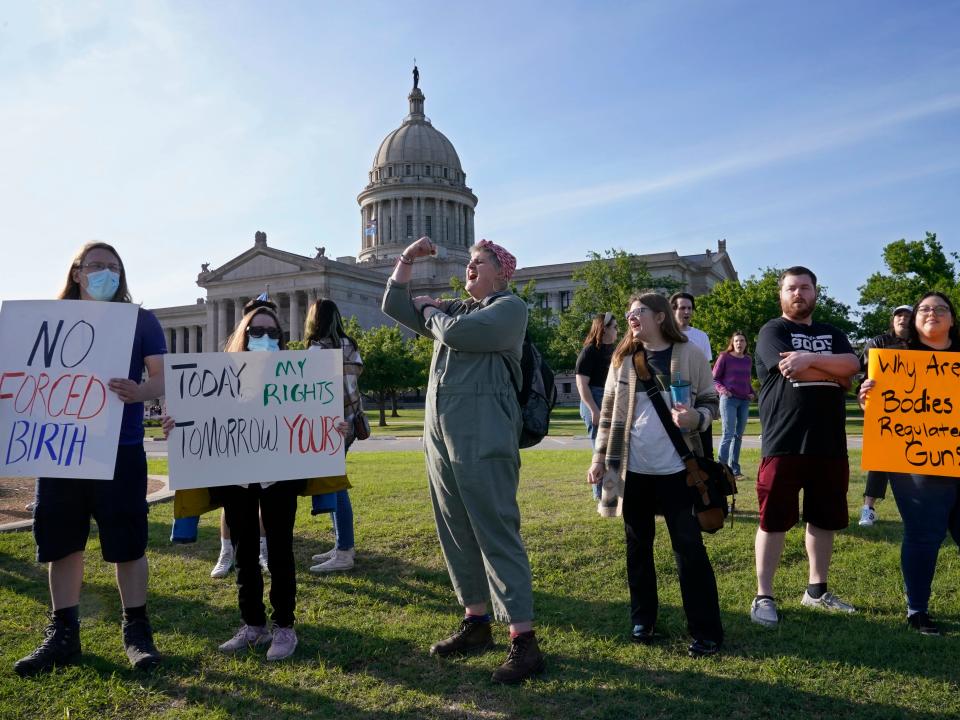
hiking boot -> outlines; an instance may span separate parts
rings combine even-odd
[[[872,527],[876,521],[876,514],[875,509],[865,505],[861,508],[859,520],[859,526],[864,527]]]
[[[851,614],[856,612],[855,607],[843,601],[832,593],[826,592],[819,598],[812,598],[807,591],[805,591],[800,604],[807,607],[813,607],[832,612],[841,612]]]
[[[55,667],[71,664],[77,661],[81,653],[81,647],[79,635],[79,625],[69,625],[53,619],[46,627],[44,631],[44,639],[38,647],[30,654],[17,661],[14,665],[15,672],[21,677],[26,677],[49,671]]]
[[[511,639],[511,646],[505,661],[492,675],[492,680],[497,683],[510,684],[517,684],[545,670],[545,663],[544,658],[538,647],[536,636],[532,632],[519,635]]]
[[[355,550],[352,548],[348,550],[333,550],[333,555],[327,560],[309,568],[310,572],[317,573],[323,573],[348,570],[352,569],[354,565]]]
[[[233,568],[234,560],[234,554],[231,547],[226,549],[222,549],[217,561],[210,573],[210,577],[218,579],[226,577]]]
[[[335,547],[325,552],[313,555],[311,559],[314,563],[323,563],[331,559],[335,556],[336,552],[336,548]]]
[[[278,661],[290,657],[294,652],[298,643],[298,639],[294,629],[291,627],[275,627],[273,631],[273,639],[266,656],[267,661]]]
[[[234,653],[242,650],[251,649],[271,642],[273,636],[266,626],[251,626],[244,624],[240,628],[232,638],[219,646],[219,651],[226,653]]]
[[[144,618],[139,618],[132,620],[123,620],[122,627],[123,644],[127,656],[132,666],[139,670],[150,670],[161,662],[161,656],[154,644],[152,629],[148,620]]]
[[[907,622],[910,628],[917,631],[922,635],[933,636],[941,636],[940,628],[935,624],[926,612],[920,611],[909,615]]]
[[[771,598],[765,597],[763,598],[755,597],[751,605],[750,617],[753,622],[759,624],[767,626],[776,626],[779,621],[779,615],[775,601]]]
[[[430,654],[442,657],[447,657],[452,655],[479,652],[490,649],[494,646],[490,622],[475,622],[464,618],[459,627],[452,635],[434,644],[430,649]]]

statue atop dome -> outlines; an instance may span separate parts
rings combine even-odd
[[[413,88],[416,89],[418,88],[419,78],[420,73],[416,65],[416,60],[415,62],[413,72]]]

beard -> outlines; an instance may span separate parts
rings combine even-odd
[[[811,302],[791,300],[785,301],[781,299],[781,308],[784,315],[791,320],[800,321],[808,319],[812,314],[815,308],[816,302],[815,300]]]

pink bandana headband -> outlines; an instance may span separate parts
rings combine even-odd
[[[477,248],[493,253],[498,259],[504,278],[508,280],[512,277],[516,269],[516,258],[511,253],[501,246],[486,239],[483,239],[476,244]]]

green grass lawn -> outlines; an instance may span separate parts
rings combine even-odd
[[[497,627],[498,650],[481,656],[443,661],[428,656],[429,645],[455,627],[459,614],[438,549],[420,453],[361,453],[349,458],[358,547],[355,571],[327,578],[305,573],[311,554],[330,547],[330,519],[310,516],[306,499],[301,502],[295,541],[299,574],[298,651],[292,662],[266,664],[263,651],[229,658],[215,650],[239,625],[233,574],[223,582],[208,577],[219,547],[214,514],[202,520],[200,542],[185,547],[168,544],[171,503],[153,506],[150,516],[150,610],[165,665],[150,677],[129,669],[120,646],[118,599],[110,567],[100,561],[96,536],[91,539],[82,606],[84,662],[49,676],[21,681],[11,671],[13,660],[32,650],[41,635],[48,598],[44,569],[35,563],[30,533],[0,534],[0,718],[328,718],[610,718],[860,718],[956,718],[960,713],[960,557],[952,544],[942,548],[931,610],[950,636],[928,639],[906,631],[899,567],[900,524],[892,499],[879,504],[880,522],[872,529],[851,528],[838,535],[830,588],[861,609],[855,616],[828,616],[799,606],[807,572],[801,531],[791,531],[776,584],[784,620],[776,630],[751,624],[747,610],[754,591],[753,549],[756,505],[753,482],[742,482],[736,524],[705,540],[717,574],[727,639],[722,656],[698,661],[686,657],[687,636],[670,546],[661,522],[656,543],[661,607],[658,629],[665,637],[659,645],[643,647],[630,644],[622,521],[597,517],[584,480],[587,451],[524,451],[520,495],[524,534],[533,567],[538,630],[549,668],[542,680],[517,688],[493,686],[488,676],[506,650],[506,629]],[[850,494],[852,520],[862,491],[862,473],[855,469]],[[757,453],[745,452],[747,477],[756,474]]]

